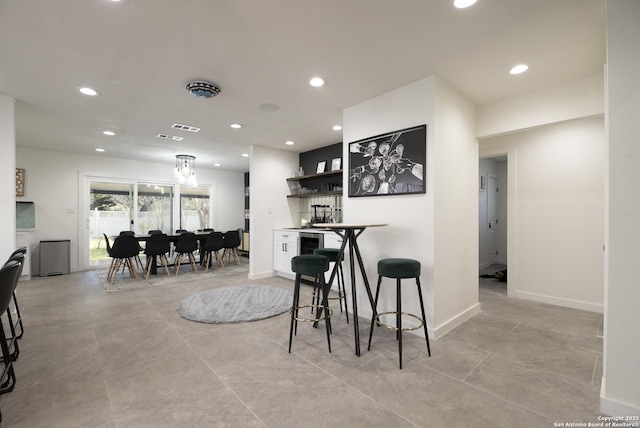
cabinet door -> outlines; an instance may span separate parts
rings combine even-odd
[[[298,254],[298,247],[297,243],[298,237],[297,233],[283,232],[274,232],[274,269],[276,272],[288,274],[290,276],[295,275],[291,269],[291,259]]]

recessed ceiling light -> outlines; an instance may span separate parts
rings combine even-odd
[[[294,145],[294,141],[288,140],[290,141],[286,141],[285,144],[288,145]]]
[[[322,78],[318,77],[313,77],[309,82],[310,85],[315,87],[319,87],[323,86],[325,82],[324,81]]]
[[[516,74],[520,74],[528,70],[528,66],[524,64],[514,66],[510,71],[510,74],[514,75]]]
[[[336,125],[331,128],[335,131],[338,131],[342,130],[342,126],[340,125]]]
[[[230,127],[235,129],[239,129],[242,128],[242,124],[237,123],[234,123],[230,124]]]
[[[84,95],[93,96],[98,96],[99,94],[97,91],[91,88],[87,87],[80,87],[76,89]]]
[[[242,157],[249,157],[249,154],[245,153],[244,154],[243,152]]]
[[[118,3],[122,4],[127,3],[128,0],[108,0],[113,3]]]
[[[103,152],[106,150],[101,148],[96,148],[95,151],[99,152]]]
[[[477,2],[477,0],[454,0],[454,7],[459,8],[466,8],[471,6]]]
[[[219,167],[222,165],[218,163],[215,163],[214,165],[215,167]]]
[[[106,130],[102,132],[105,135],[110,136],[114,136],[115,134],[115,132],[107,130]]]

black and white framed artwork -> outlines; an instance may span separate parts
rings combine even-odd
[[[426,149],[426,124],[360,140],[349,144],[349,197],[397,195],[404,194],[417,194],[426,192],[425,179]]]

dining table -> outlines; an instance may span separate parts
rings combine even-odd
[[[360,347],[359,330],[355,264],[356,260],[359,268],[370,305],[373,311],[374,301],[373,297],[358,244],[358,237],[368,228],[389,226],[387,223],[315,223],[311,226],[318,228],[331,230],[342,237],[343,242],[339,250],[337,260],[344,260],[344,253],[348,247],[350,274],[351,290],[355,344],[355,354],[360,357]],[[326,296],[338,272],[339,263],[336,263],[333,267],[329,281],[325,283],[326,290],[324,295]]]
[[[211,232],[204,232],[196,231],[198,232],[193,232],[199,242],[199,245],[202,246],[204,240],[208,237]],[[146,242],[150,238],[151,234],[135,234],[134,236],[138,242]],[[154,255],[153,258],[150,273],[154,275],[157,274],[157,256]],[[170,243],[176,243],[181,234],[182,233],[176,233],[174,234],[167,234]],[[202,259],[202,254],[200,256]]]

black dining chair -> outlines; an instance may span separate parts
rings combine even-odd
[[[146,256],[145,279],[148,279],[152,266],[156,261],[158,257],[162,267],[168,276],[170,276],[170,272],[168,266],[168,262],[166,254],[170,251],[170,242],[167,235],[161,233],[159,234],[153,234],[147,239],[146,246],[144,253]]]
[[[162,230],[149,230],[148,233],[150,235],[158,234],[162,234],[163,233]]]
[[[212,252],[216,260],[221,268],[224,269],[224,263],[219,251],[224,249],[224,236],[222,232],[211,232],[207,237],[201,249],[203,261],[206,267],[206,272],[208,272],[208,268],[211,262],[211,258]]]
[[[139,257],[139,247],[138,242],[134,236],[128,235],[117,236],[111,249],[112,265],[107,275],[107,281],[111,280],[112,284],[115,283],[115,278],[120,267],[122,265],[126,266],[129,270],[132,277],[138,280],[138,277],[134,260]]]
[[[184,256],[188,257],[191,264],[193,270],[197,272],[197,267],[195,261],[194,253],[198,248],[198,242],[196,237],[194,233],[190,232],[186,232],[179,235],[175,245],[176,260],[175,258],[175,267],[176,265],[175,273],[176,277],[178,275],[181,263]]]
[[[6,337],[8,350],[13,361],[17,360],[20,353],[19,345],[17,340],[21,338],[23,330],[18,333],[18,327],[21,327],[21,316],[18,309],[15,314],[16,318],[15,322],[12,314],[11,301],[6,312],[9,330],[11,335]],[[15,251],[9,258],[2,267],[7,266],[16,262],[19,263],[19,267],[18,272],[12,293],[12,299],[15,308],[18,308],[17,303],[15,290],[17,287],[18,283],[24,264],[25,254]],[[4,313],[0,312],[0,316]]]
[[[232,231],[228,231],[224,233],[224,250],[222,258],[224,259],[226,255],[230,261],[232,256],[237,263],[239,266],[241,263],[241,259],[238,251],[238,247],[240,246],[241,242],[240,233],[236,230]]]
[[[15,331],[16,329],[18,339],[22,338],[24,333],[24,329],[20,309],[18,303],[17,296],[14,290],[13,297],[13,305],[15,309],[16,319],[14,326]],[[14,260],[18,257],[22,256],[23,260],[21,262],[20,271],[18,275],[18,279],[20,278],[24,264],[24,257],[26,257],[27,249],[26,247],[21,247],[17,249],[9,256],[8,261]],[[19,327],[19,333],[17,332]]]
[[[126,230],[119,233],[120,236],[135,236],[135,231]],[[135,259],[135,260],[140,269],[143,269],[143,266],[141,260],[137,255]],[[140,245],[139,241],[138,244],[139,252],[145,251],[144,250],[144,248]]]
[[[21,267],[20,263],[16,261],[8,261],[0,270],[0,315],[8,312],[10,303],[15,289],[15,285],[18,280]],[[0,393],[10,392],[15,387],[16,379],[13,363],[13,359],[8,344],[8,340],[5,333],[4,327],[4,323],[0,322],[0,347],[2,351],[2,356],[4,367],[0,376]]]

